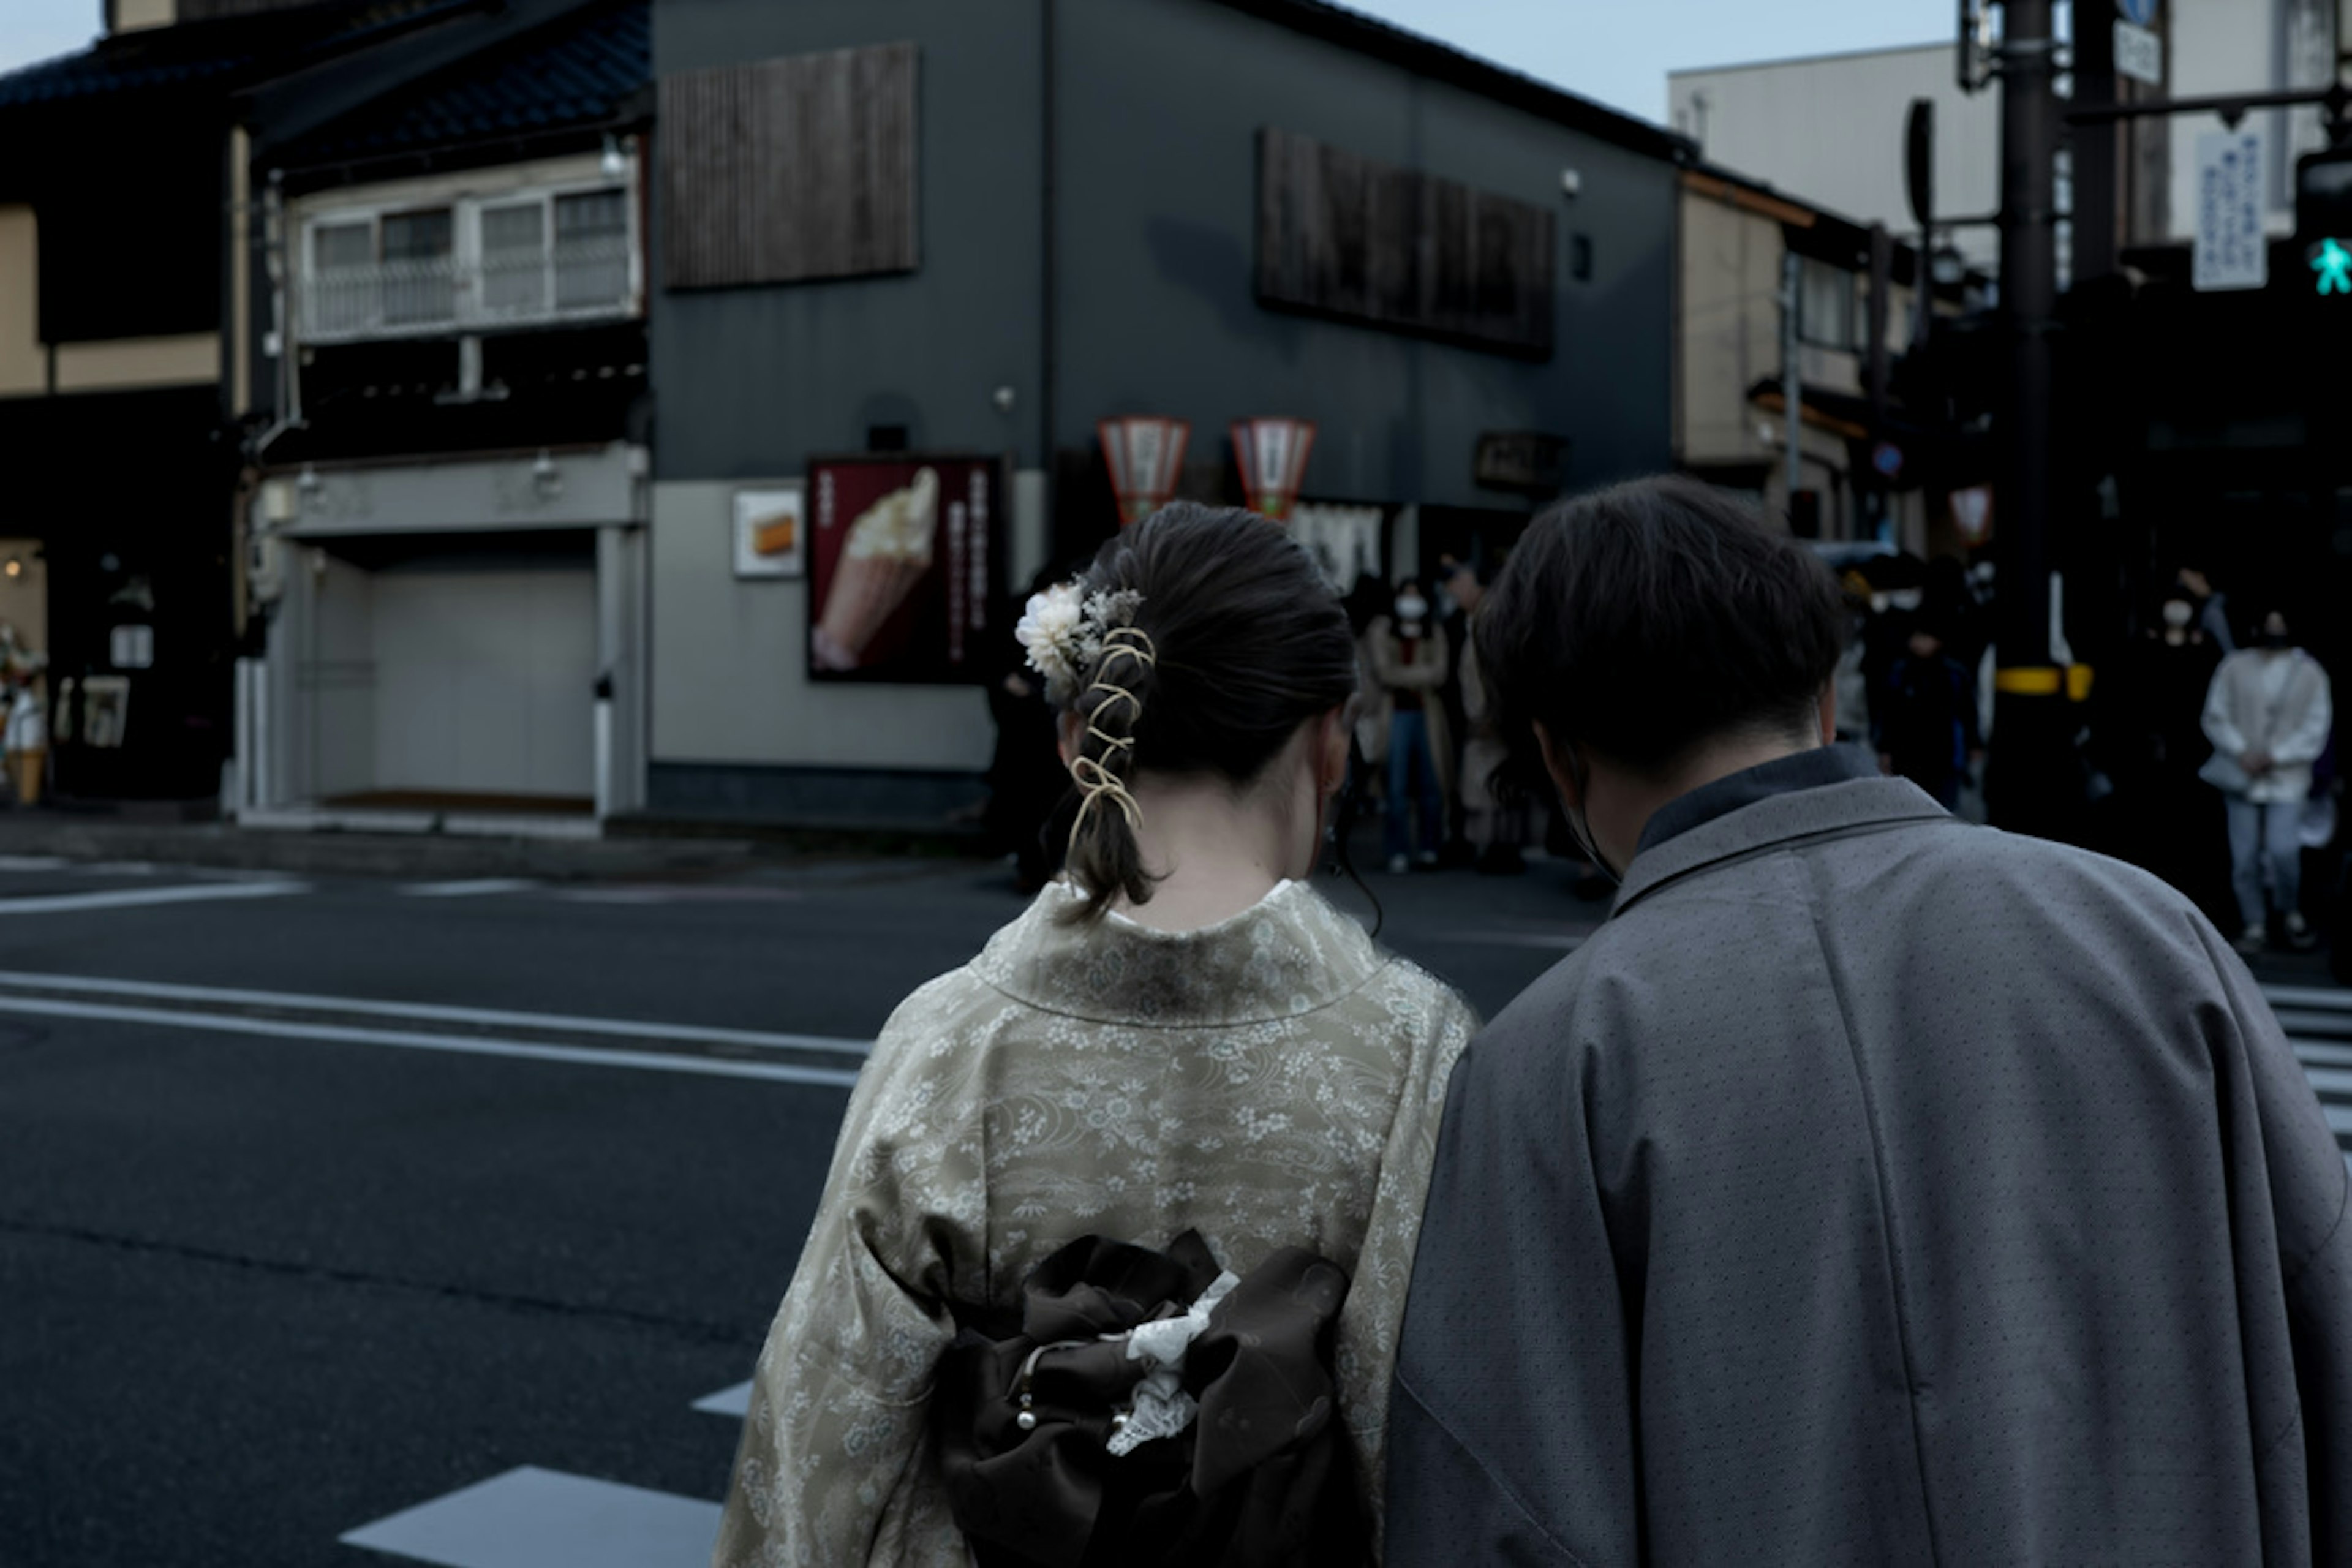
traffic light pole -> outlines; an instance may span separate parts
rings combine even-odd
[[[2004,0],[2001,83],[2000,322],[2009,354],[2008,397],[1996,482],[1997,643],[1993,757],[1987,783],[1987,804],[1996,824],[2014,830],[2053,837],[2063,835],[2073,805],[2067,794],[2074,732],[2066,673],[2054,666],[2051,645],[2053,331],[2057,299],[2055,155],[2059,128],[2051,0]]]

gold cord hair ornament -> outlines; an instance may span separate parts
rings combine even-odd
[[[1132,625],[1111,626],[1101,634],[1101,648],[1093,683],[1087,689],[1087,694],[1106,693],[1088,713],[1086,732],[1107,749],[1103,759],[1080,754],[1068,765],[1083,798],[1071,828],[1070,840],[1074,845],[1098,800],[1108,799],[1126,819],[1131,832],[1140,832],[1141,812],[1126,784],[1108,766],[1109,754],[1134,752],[1133,734],[1117,735],[1100,728],[1104,711],[1115,702],[1125,702],[1129,729],[1142,715],[1142,701],[1129,687],[1108,679],[1114,660],[1124,657],[1142,668],[1157,668],[1156,649],[1149,635]]]

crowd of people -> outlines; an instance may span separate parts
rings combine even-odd
[[[2293,1049],[2230,942],[2158,877],[2105,856],[1969,824],[1946,807],[1972,755],[1969,630],[1920,594],[1848,668],[1851,607],[1820,559],[1715,489],[1669,478],[1585,496],[1538,519],[1450,640],[1417,584],[1357,626],[1296,541],[1248,512],[1171,505],[1027,601],[1019,677],[1044,704],[1073,788],[1065,870],[968,963],[916,991],[890,1017],[850,1099],[820,1208],[758,1363],[714,1563],[1013,1568],[1091,1563],[1290,1565],[2344,1562],[2352,1543],[2352,1176]],[[1486,698],[1465,729],[1538,763],[1572,841],[1620,887],[1601,926],[1493,1020],[1367,934],[1309,881],[1363,755],[1355,716],[1368,662],[1387,696],[1388,841],[1412,860],[1437,845],[1443,690],[1467,658]],[[2196,726],[2243,774],[2221,786],[2250,851],[2307,786],[2326,688],[2267,611],[2256,647],[2218,660]],[[1850,677],[1885,694],[1865,744],[1839,743]],[[2191,649],[2197,606],[2155,641]]]

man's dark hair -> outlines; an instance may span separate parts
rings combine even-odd
[[[1664,477],[1634,481],[1565,502],[1535,521],[1497,577],[1475,621],[1478,657],[1501,719],[1516,738],[1539,721],[1551,736],[1643,773],[1664,773],[1706,741],[1738,732],[1795,731],[1811,725],[1815,702],[1838,664],[1845,623],[1839,589],[1822,563],[1801,544],[1770,530],[1749,506],[1692,479]]]

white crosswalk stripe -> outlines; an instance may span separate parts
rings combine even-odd
[[[2344,1152],[2347,1169],[2352,1171],[2352,990],[2279,984],[2262,988],[2318,1098],[2326,1121]]]
[[[341,1542],[449,1568],[700,1568],[709,1562],[722,1509],[713,1502],[531,1467],[522,1467],[346,1533]]]
[[[505,878],[484,878],[468,879],[410,884],[401,887],[400,891],[405,896],[427,898],[461,898],[492,896],[532,890],[539,884],[527,879]]]
[[[339,1539],[346,1544],[449,1568],[700,1568],[709,1559],[722,1509],[715,1502],[526,1466],[352,1530]],[[696,1400],[691,1409],[739,1420],[747,1414],[751,1384],[745,1382]]]

